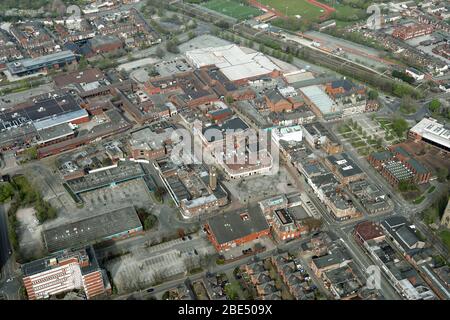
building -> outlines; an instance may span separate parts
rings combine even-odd
[[[331,292],[337,300],[348,300],[352,299],[357,298],[359,292],[363,286],[364,280],[358,272],[357,273],[355,263],[351,262],[346,265],[329,271],[323,272],[322,277],[324,284]]]
[[[322,277],[322,274],[328,271],[336,269],[343,267],[347,265],[353,261],[351,256],[345,248],[341,247],[336,247],[326,254],[326,255],[314,258],[311,260],[310,265],[311,268],[318,277]]]
[[[70,139],[47,145],[38,149],[38,158],[41,158],[60,153],[64,151],[70,150],[110,136],[124,132],[131,128],[132,126],[121,114],[116,108],[104,112],[105,122],[95,126],[85,134],[76,136],[76,137]]]
[[[413,78],[414,78],[415,81],[421,81],[425,78],[425,74],[422,72],[414,68],[410,67],[409,67],[405,69],[405,73]]]
[[[270,223],[272,227],[273,232],[275,233],[276,237],[282,241],[299,238],[302,232],[302,231],[294,220],[288,208],[282,208],[274,211],[272,215],[272,219],[270,219]]]
[[[368,157],[368,161],[386,178],[391,185],[396,186],[402,181],[407,181],[419,184],[427,183],[431,177],[431,171],[418,161],[403,148],[397,145],[395,146],[391,146],[388,151],[377,152],[372,154]]]
[[[415,25],[403,26],[402,26],[395,28],[392,34],[393,37],[401,39],[405,41],[414,38],[422,36],[433,33],[434,29],[435,28],[431,25],[421,24],[413,24]]]
[[[335,154],[343,152],[343,147],[332,135],[328,129],[323,126],[320,122],[316,122],[303,125],[303,135],[306,142],[313,148],[320,148],[329,154]]]
[[[149,127],[143,128],[131,133],[131,138],[129,141],[129,146],[132,158],[137,159],[151,160],[163,157],[169,152],[172,142],[178,142],[178,137],[176,133],[176,129],[174,127],[167,124],[167,126],[153,129]]]
[[[283,127],[276,129],[272,129],[271,132],[272,138],[278,147],[280,147],[280,140],[283,140],[287,142],[301,142],[303,137],[303,127],[299,125],[292,125],[294,126]]]
[[[266,56],[259,52],[245,53],[241,48],[234,44],[218,47],[211,47],[187,51],[186,54],[187,59],[197,68],[214,65],[231,81],[242,82],[264,76],[278,76],[280,73],[280,68]]]
[[[76,62],[76,56],[70,51],[62,51],[34,58],[23,59],[18,61],[7,63],[7,70],[11,75],[20,77],[33,74],[39,72],[45,72],[50,69],[59,68],[69,65]]]
[[[175,164],[168,158],[162,158],[155,161],[154,166],[158,173],[174,203],[179,207],[182,216],[186,219],[197,217],[203,214],[210,213],[222,206],[228,204],[228,195],[224,188],[218,183],[212,185],[210,174],[215,172],[213,172],[202,165],[179,166]]]
[[[320,87],[315,85],[304,87],[299,89],[305,100],[307,104],[317,116],[326,120],[331,120],[341,118],[343,114],[342,110]]]
[[[96,68],[90,68],[82,71],[75,71],[55,76],[53,80],[55,84],[58,88],[64,88],[76,90],[80,96],[80,97],[85,98],[108,95],[114,93],[113,87],[109,81],[100,69]]]
[[[66,179],[67,186],[69,187],[72,192],[78,195],[87,192],[96,190],[107,187],[113,186],[128,181],[136,179],[144,178],[145,174],[140,163],[128,161],[126,162],[120,162],[104,167],[87,171],[83,170],[82,175],[78,175],[74,178]]]
[[[139,233],[143,231],[143,227],[134,207],[124,207],[126,208],[117,209],[111,212],[105,213],[67,224],[45,230],[43,233],[46,246],[49,252],[55,252],[69,248],[76,248],[103,241],[122,239]]]
[[[275,113],[282,112],[290,112],[297,108],[301,107],[304,103],[301,99],[297,99],[296,90],[294,96],[287,96],[282,93],[282,89],[270,89],[264,96],[265,101],[270,111]]]
[[[205,229],[210,240],[218,252],[225,251],[230,249],[253,241],[259,238],[267,236],[270,234],[270,228],[265,218],[259,210],[246,210],[244,211],[240,211],[230,212],[210,218],[205,225]]]
[[[88,45],[94,54],[102,54],[114,52],[124,47],[124,44],[121,39],[120,40],[117,36],[111,35],[99,35],[101,36],[96,36],[88,40]]]
[[[411,227],[407,220],[403,217],[396,216],[385,219],[381,223],[381,227],[386,235],[396,246],[404,255],[409,255],[418,249],[424,248],[425,242],[421,241],[416,234],[416,233]]]
[[[69,250],[65,250],[54,254],[42,259],[36,260],[22,265],[23,279],[24,284],[29,300],[45,299],[58,294],[67,292],[78,289],[83,289],[87,299],[103,294],[109,290],[110,288],[106,275],[100,268],[96,259],[94,251],[92,247],[88,247],[83,249],[73,251]]]
[[[343,112],[343,116],[347,116],[350,115],[364,112],[368,110],[367,103],[366,90],[363,86],[354,84],[351,80],[345,79],[336,80],[331,82],[326,85],[325,90],[330,97],[339,105]]]
[[[357,164],[351,159],[347,153],[341,153],[339,154],[331,155],[325,158],[325,163],[335,175],[339,180],[342,184],[346,185],[351,182],[361,180],[365,178],[365,174]]]
[[[371,221],[366,221],[359,223],[355,226],[354,231],[354,235],[356,239],[361,245],[365,245],[365,243],[371,240],[377,242],[379,242],[385,239],[385,236],[380,226]]]
[[[450,152],[450,129],[447,125],[440,123],[436,120],[432,118],[424,118],[422,120],[409,130],[408,137],[415,141],[422,141],[444,152]]]
[[[82,108],[79,100],[70,94],[62,93],[54,93],[35,98],[33,101],[29,101],[6,110],[0,111],[0,148],[5,150],[11,148],[20,149],[27,144],[35,144],[46,145],[62,141],[73,135],[74,127],[72,126],[89,121],[89,116],[85,109]]]

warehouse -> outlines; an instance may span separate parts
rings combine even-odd
[[[79,194],[85,192],[92,191],[100,188],[107,187],[123,182],[145,177],[145,174],[140,163],[126,162],[126,163],[103,168],[97,170],[93,170],[88,174],[81,177],[66,181],[67,183],[75,194]]]
[[[21,148],[24,144],[36,141],[42,144],[58,141],[73,135],[73,128],[66,126],[70,124],[77,124],[89,121],[89,116],[86,110],[82,108],[77,100],[72,96],[68,94],[52,94],[0,112],[0,148],[6,149],[13,147]]]
[[[259,52],[255,52],[249,53],[245,52],[235,44],[218,47],[210,47],[186,52],[186,56],[191,63],[197,68],[214,65],[219,68],[222,73],[231,81],[236,81],[250,79],[272,74],[274,71],[278,76],[280,68],[267,57],[263,54]]]
[[[114,211],[87,218],[82,220],[53,228],[44,231],[44,240],[49,252],[54,252],[70,248],[78,248],[90,244],[110,240],[114,240],[128,237],[143,231],[143,227],[134,207],[125,207]]]
[[[418,123],[410,129],[409,134],[409,138],[418,141],[423,141],[443,151],[450,152],[450,128],[442,123],[440,123],[436,120],[432,118],[424,118]]]
[[[6,65],[9,73],[14,76],[22,76],[32,74],[40,71],[44,71],[49,68],[53,68],[55,65],[62,66],[70,64],[76,60],[76,56],[72,52],[67,50],[40,57],[20,60],[19,61],[11,62]]]
[[[341,109],[320,87],[316,85],[300,88],[300,91],[303,95],[308,104],[312,109],[317,116],[322,118],[326,120],[330,120],[338,118],[341,118],[343,113]]]

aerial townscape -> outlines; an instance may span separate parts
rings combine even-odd
[[[194,300],[250,301],[264,300],[450,300],[450,1],[436,0],[0,0],[0,300],[183,300],[186,304]]]

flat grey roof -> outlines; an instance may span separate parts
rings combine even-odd
[[[216,216],[208,220],[208,224],[218,243],[223,244],[242,238],[248,235],[262,231],[269,228],[269,226],[265,218],[258,208],[254,208],[246,211],[238,211]],[[247,215],[248,219],[243,219],[243,214]]]
[[[35,58],[30,58],[8,63],[7,66],[10,71],[14,73],[19,73],[25,71],[34,69],[49,65],[55,62],[66,60],[74,60],[76,57],[72,51],[66,50]]]
[[[46,245],[49,252],[53,252],[65,249],[79,247],[95,242],[103,240],[118,234],[126,232],[130,230],[142,228],[142,225],[134,207],[126,207],[102,214],[46,230],[43,232]]]
[[[74,131],[68,123],[63,123],[58,125],[41,130],[38,131],[42,143],[60,138],[73,134]]]
[[[114,183],[117,183],[142,177],[145,175],[141,165],[139,163],[129,162],[125,162],[118,166],[100,171],[94,172],[75,179],[70,180],[66,181],[74,193],[81,193],[104,187],[107,187]]]

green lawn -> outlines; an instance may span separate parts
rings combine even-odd
[[[263,12],[257,8],[247,5],[238,0],[211,0],[201,5],[207,8],[228,16],[235,18],[239,20],[243,20],[263,14]]]
[[[428,190],[427,193],[432,193],[434,191],[436,187],[435,186],[431,186]]]
[[[421,196],[420,197],[415,199],[413,202],[414,204],[418,204],[422,203],[425,198],[425,196],[423,195]]]
[[[439,232],[439,236],[450,251],[450,231],[446,230]]]
[[[299,15],[303,17],[313,21],[318,20],[320,16],[324,14],[324,10],[311,4],[305,0],[259,0],[259,2],[269,7],[277,10],[283,14],[288,16],[292,16]]]

